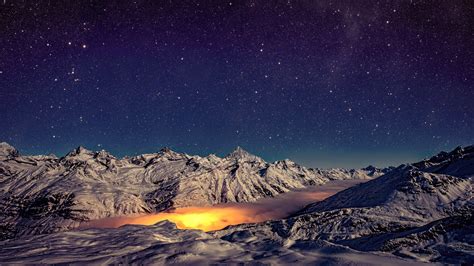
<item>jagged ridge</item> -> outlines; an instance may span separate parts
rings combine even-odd
[[[162,211],[172,208],[191,206],[202,206],[228,202],[247,202],[266,197],[272,197],[290,190],[324,183],[333,179],[368,178],[379,175],[379,170],[345,170],[341,169],[325,170],[305,168],[289,160],[280,161],[269,163],[239,147],[223,159],[211,154],[205,157],[193,156],[163,148],[157,153],[140,155],[129,158],[118,159],[104,150],[95,152],[80,146],[59,159],[54,156],[22,156],[10,145],[3,142],[0,146],[0,213],[1,226],[4,238],[28,234],[48,233],[77,227],[85,221],[107,217]]]
[[[215,236],[234,242],[243,243],[272,242],[281,245],[294,245],[302,241],[308,245],[322,240],[344,245],[363,251],[381,251],[422,261],[434,261],[448,263],[472,263],[474,258],[472,252],[474,245],[471,240],[473,203],[472,192],[472,177],[474,173],[474,163],[472,159],[474,149],[470,147],[458,148],[452,152],[445,153],[412,165],[403,165],[383,176],[340,192],[322,201],[310,205],[288,219],[255,224],[231,226],[223,230],[214,232]],[[445,175],[448,171],[452,175]]]
[[[140,226],[129,226],[108,230],[87,230],[36,236],[0,243],[4,248],[0,253],[0,260],[11,263],[40,263],[45,262],[68,263],[72,262],[119,263],[229,263],[269,263],[286,264],[293,263],[308,264],[317,262],[330,264],[337,263],[385,264],[402,265],[427,261],[456,264],[473,262],[472,223],[473,204],[472,199],[472,176],[474,169],[471,158],[472,149],[462,149],[462,156],[443,155],[443,159],[432,160],[428,163],[418,163],[400,166],[379,178],[341,192],[321,202],[309,205],[297,215],[281,220],[233,226],[207,234],[195,231],[181,231],[165,221],[150,227]],[[278,169],[299,169],[290,161],[281,161],[271,165]],[[149,161],[145,158],[135,158],[137,164],[147,166]],[[176,158],[169,150],[164,150],[163,157]],[[20,255],[15,251],[20,248],[31,251]],[[49,243],[50,248],[46,250],[41,249],[43,243]],[[216,164],[219,157],[211,157]],[[67,203],[69,199],[58,198]],[[383,253],[391,253],[396,256],[389,256]],[[445,169],[449,169],[450,175],[446,174]]]

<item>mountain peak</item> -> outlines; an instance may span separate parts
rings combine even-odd
[[[115,158],[112,154],[107,151],[103,149],[95,153],[95,157],[98,158]]]
[[[225,158],[231,159],[242,160],[240,159],[258,160],[262,160],[258,157],[248,152],[241,147],[239,146],[237,146],[232,152],[228,154]]]
[[[78,146],[80,147],[77,147],[75,151],[76,151],[77,154],[80,154],[91,153],[91,151],[87,149],[83,146]]]
[[[172,148],[166,147],[164,147],[160,149],[160,152],[163,153],[167,153],[174,152],[170,149]]]
[[[361,169],[361,170],[370,171],[374,171],[378,169],[376,167],[372,165],[368,165],[368,166]]]
[[[14,156],[12,157],[18,156],[19,153],[18,152],[14,147],[9,144],[5,142],[0,142],[0,156]]]
[[[237,146],[234,150],[233,152],[248,152],[241,147],[241,146]]]
[[[159,154],[159,155],[163,156],[167,158],[181,158],[186,156],[186,154],[178,152],[175,151],[168,147],[164,147],[160,149]]]
[[[93,152],[89,150],[82,146],[78,146],[78,147],[67,154],[66,157],[69,157],[81,155],[92,155],[93,153]]]

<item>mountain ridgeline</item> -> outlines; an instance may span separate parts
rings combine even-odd
[[[7,144],[1,144],[0,156],[1,208],[3,237],[9,239],[0,242],[0,261],[7,263],[44,263],[165,264],[169,263],[206,264],[212,263],[313,264],[416,265],[422,262],[472,265],[474,261],[474,233],[472,180],[474,176],[474,146],[459,147],[450,152],[444,152],[423,161],[388,169],[367,168],[356,170],[331,169],[325,170],[304,168],[288,160],[269,163],[239,148],[224,158],[211,155],[204,157],[186,155],[165,149],[158,153],[118,159],[103,151],[93,152],[79,148],[62,158],[47,156],[20,156],[16,150]],[[206,233],[198,230],[179,230],[171,222],[163,221],[151,226],[128,225],[113,229],[85,229],[66,232],[86,220],[132,213],[145,213],[192,205],[207,205],[224,202],[244,202],[277,195],[298,188],[322,184],[330,180],[364,178],[370,180],[351,187],[321,201],[312,203],[285,219],[229,226],[223,229]],[[39,233],[52,233],[32,236]]]
[[[102,218],[159,212],[176,208],[192,206],[207,206],[220,203],[235,202],[251,202],[262,198],[271,197],[296,189],[323,184],[331,180],[358,179],[368,179],[380,176],[390,169],[380,169],[373,167],[355,170],[337,169],[326,170],[306,168],[288,160],[269,163],[239,147],[222,159],[212,154],[205,157],[193,156],[163,148],[159,152],[120,159],[103,150],[94,152],[81,147],[73,150],[60,159],[53,155],[23,156],[14,148],[6,143],[0,143],[0,239],[5,239],[34,234],[57,232],[75,228],[88,221]]]
[[[472,187],[472,179],[474,175],[474,146],[459,147],[450,152],[442,152],[428,159],[409,165],[402,165],[380,177],[344,190],[322,201],[311,204],[287,219],[256,224],[241,225],[233,226],[214,233],[217,237],[247,244],[252,243],[257,246],[266,241],[278,242],[283,245],[289,241],[294,245],[300,246],[305,243],[317,246],[327,242],[348,247],[352,249],[367,252],[384,252],[413,260],[447,263],[474,263],[474,244],[473,215],[474,207]]]

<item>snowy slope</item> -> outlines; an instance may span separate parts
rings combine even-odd
[[[251,243],[240,243],[217,238],[201,231],[193,230],[179,230],[171,223],[164,221],[151,226],[128,225],[115,229],[93,229],[55,233],[28,237],[15,240],[0,242],[0,262],[7,264],[80,264],[138,264],[142,265],[183,264],[189,265],[230,264],[244,263],[253,265],[268,264],[312,264],[316,263],[327,264],[340,264],[357,263],[367,265],[414,265],[414,263],[403,259],[385,255],[360,252],[349,248],[324,241],[315,242],[310,245],[303,243],[296,243],[287,246],[269,242]]]
[[[445,212],[464,204],[472,199],[472,177],[474,173],[474,145],[463,148],[459,147],[451,152],[442,152],[431,158],[409,165],[402,165],[397,168],[378,178],[341,192],[323,201],[307,206],[300,214],[355,207],[361,208],[366,207],[387,206],[387,212],[392,212],[402,217],[406,215],[411,218],[416,217],[423,219],[427,217],[432,218],[439,218]]]
[[[362,170],[352,170],[336,169],[325,170],[305,168],[289,160],[267,163],[262,159],[239,148],[223,158],[212,155],[204,157],[187,155],[164,148],[160,152],[121,159],[117,158],[105,151],[94,152],[80,147],[60,158],[53,156],[21,156],[16,149],[6,143],[0,143],[0,239],[30,234],[47,233],[74,228],[87,221],[107,217],[156,212],[172,208],[192,206],[204,206],[229,202],[250,202],[261,198],[270,197],[296,189],[312,185],[318,185],[334,179],[371,178],[380,175],[382,170],[376,169]]]
[[[436,261],[454,263],[473,262],[472,219],[473,208],[472,187],[473,162],[471,156],[474,150],[469,147],[463,149],[463,155],[450,160],[443,160],[443,171],[439,171],[439,164],[434,165],[403,165],[383,176],[340,192],[322,201],[311,204],[288,219],[261,223],[232,226],[213,233],[219,237],[239,242],[268,241],[276,241],[282,244],[295,241],[316,241],[325,240],[363,251],[372,251],[389,252],[399,256],[412,258],[421,261]],[[449,168],[449,173],[460,175],[454,176],[434,172],[443,172]]]
[[[400,232],[389,233],[359,238],[339,242],[341,244],[364,251],[379,251],[388,252],[405,257],[409,257],[420,260],[447,263],[453,264],[461,262],[474,262],[474,219],[473,215],[474,207],[470,204],[462,211],[459,214],[440,219],[423,226]]]
[[[410,166],[402,166],[381,177],[343,191],[321,202],[316,203],[306,207],[301,213],[308,213],[328,211],[332,210],[350,208],[384,208],[383,213],[392,215],[396,217],[416,220],[435,219],[445,216],[447,212],[456,207],[462,205],[472,197],[471,192],[472,189],[470,180],[463,178],[440,174],[428,173],[414,169]]]

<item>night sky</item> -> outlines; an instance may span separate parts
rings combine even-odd
[[[210,153],[225,155],[238,145],[268,160],[289,158],[306,166],[317,167],[360,167],[370,164],[384,166],[419,160],[436,152],[474,143],[474,1],[251,1],[61,1],[21,1],[1,0],[0,5],[0,141],[7,141],[25,154],[55,153],[59,156],[80,145],[93,150],[105,149],[118,156],[155,152],[164,146],[190,154],[206,155]]]

